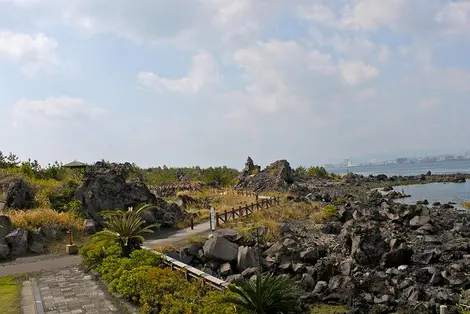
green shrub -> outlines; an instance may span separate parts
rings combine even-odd
[[[347,204],[347,200],[343,198],[339,198],[335,199],[332,203],[337,206],[343,205]]]
[[[336,215],[337,213],[337,208],[333,205],[328,205],[323,208],[322,207],[321,214],[322,218],[327,219],[332,217]]]
[[[307,170],[307,175],[312,176],[316,176],[326,178],[324,177],[328,177],[329,174],[328,173],[324,167],[320,167],[316,166],[318,167],[309,167]]]
[[[80,207],[80,202],[75,200],[74,201],[75,192],[79,186],[79,183],[73,180],[67,180],[58,186],[49,193],[48,197],[50,204],[52,208],[58,211],[65,211],[78,208]]]
[[[82,263],[88,268],[93,268],[99,266],[106,257],[115,256],[121,256],[121,249],[119,245],[112,243],[110,244],[106,241],[93,238],[79,249],[79,253],[82,258]]]

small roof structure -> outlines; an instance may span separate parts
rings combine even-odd
[[[88,166],[87,164],[76,160],[73,161],[64,165],[63,166],[63,167],[72,168],[83,168]]]

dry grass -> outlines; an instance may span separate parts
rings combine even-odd
[[[318,223],[322,215],[322,212],[317,204],[298,203],[292,202],[287,202],[280,205],[271,207],[270,208],[255,212],[250,216],[242,218],[239,220],[230,222],[224,225],[224,227],[239,229],[238,230],[243,234],[249,238],[248,230],[255,227],[264,226],[268,228],[268,231],[266,236],[266,240],[271,241],[275,241],[279,239],[280,235],[280,223],[291,220],[309,220],[313,222]]]
[[[165,244],[167,245],[157,245],[150,247],[154,250],[158,252],[162,252],[169,251],[174,252],[178,251],[176,247],[174,245],[170,244]]]
[[[465,201],[462,203],[465,208],[470,209],[470,201]]]
[[[24,210],[5,210],[4,214],[10,217],[15,228],[22,228],[30,230],[35,230],[41,227],[58,227],[65,230],[83,231],[83,220],[76,212],[57,212],[49,208],[36,208],[38,209]]]
[[[311,314],[329,314],[344,313],[348,311],[346,307],[338,305],[337,305],[317,304],[319,305],[314,305],[311,309]]]

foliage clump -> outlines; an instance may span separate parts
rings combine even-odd
[[[103,241],[96,238],[79,249],[86,266],[95,268],[109,284],[110,291],[119,293],[127,299],[139,305],[144,313],[190,314],[237,314],[233,305],[223,302],[224,293],[212,290],[206,285],[199,281],[187,281],[182,273],[168,268],[163,268],[161,256],[146,250],[135,250],[126,258],[121,257],[121,248],[116,243],[106,247]]]

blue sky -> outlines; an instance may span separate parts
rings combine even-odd
[[[467,151],[470,147],[470,6],[470,1],[422,0],[288,0],[143,0],[139,1],[119,0],[0,0],[0,114],[3,130],[0,134],[1,151],[17,153],[22,159],[35,158],[42,162],[79,160],[91,162],[104,158],[113,161],[133,161],[142,166],[165,165],[226,165],[241,168],[248,154],[261,165],[286,157],[293,165],[334,163],[346,158],[358,159]]]

